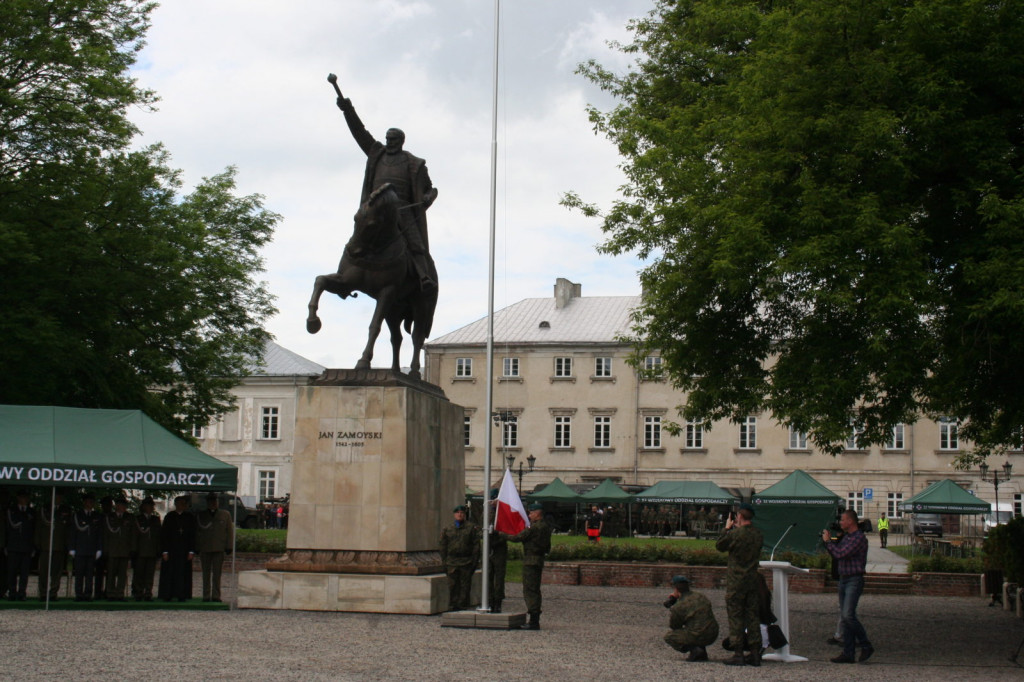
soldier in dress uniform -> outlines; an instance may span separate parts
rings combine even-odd
[[[188,496],[178,496],[174,502],[174,510],[167,514],[161,527],[161,550],[162,561],[158,595],[161,600],[170,601],[174,599],[183,602],[191,598],[192,576],[192,562],[196,548],[196,525],[195,516],[188,511]]]
[[[93,600],[96,561],[101,557],[103,536],[100,515],[95,509],[95,497],[87,492],[82,499],[83,509],[72,514],[68,538],[68,549],[73,561],[76,601],[89,601]]]
[[[453,509],[454,523],[443,530],[440,539],[440,555],[446,570],[449,589],[449,610],[456,611],[468,608],[470,604],[472,581],[480,556],[481,529],[474,523],[467,520],[467,509],[465,505],[458,505]]]
[[[689,654],[687,660],[691,662],[708,660],[706,648],[718,638],[719,627],[710,602],[704,595],[690,590],[690,584],[687,576],[677,575],[672,578],[673,592],[663,605],[670,609],[670,629],[664,636],[665,642],[678,651]]]
[[[118,497],[115,501],[115,510],[105,516],[103,527],[104,536],[103,543],[107,569],[106,598],[111,601],[124,601],[127,585],[127,572],[131,554],[134,548],[135,519],[128,513],[126,497]]]
[[[145,497],[140,506],[140,512],[135,518],[135,524],[133,560],[132,594],[136,601],[153,601],[153,587],[156,564],[161,551],[160,540],[160,517],[154,511],[154,500],[150,497]]]
[[[107,562],[106,547],[103,553],[96,558],[95,568],[95,598],[107,598],[106,588],[107,586]],[[114,504],[114,498],[108,495],[100,499],[100,514],[101,520],[113,512]]]
[[[7,558],[7,586],[10,601],[24,601],[26,597],[27,585],[32,558],[36,550],[35,543],[35,531],[36,511],[29,505],[29,495],[27,490],[19,490],[16,496],[16,503],[6,510],[6,536],[5,551]]]
[[[757,572],[764,539],[760,531],[751,524],[754,514],[753,507],[745,503],[740,505],[739,510],[726,521],[725,531],[716,542],[716,548],[720,551],[729,553],[726,580],[726,602],[731,642],[735,647],[733,657],[726,661],[727,665],[760,665],[762,645],[760,627],[759,592]],[[746,660],[743,654],[744,648],[752,651]]]
[[[202,566],[203,602],[215,601],[221,602],[221,578],[225,555],[232,553],[234,540],[234,530],[231,515],[225,510],[219,508],[218,493],[211,492],[206,496],[207,508],[196,515],[197,530],[196,535],[196,543]]]
[[[55,491],[53,510],[43,503],[38,518],[35,543],[40,555],[38,570],[38,592],[40,600],[45,600],[49,592],[49,601],[56,601],[59,597],[60,582],[67,565],[68,534],[71,512],[69,507],[64,504],[64,493]]]
[[[551,547],[550,540],[552,529],[544,520],[544,514],[542,504],[534,503],[529,506],[530,526],[515,535],[506,537],[509,541],[523,543],[522,581],[524,598],[529,616],[529,621],[522,629],[538,630],[542,604],[541,585],[545,557]]]

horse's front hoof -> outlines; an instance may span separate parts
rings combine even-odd
[[[419,370],[411,370],[408,374],[407,376],[413,379],[420,380],[421,378],[421,374]]]
[[[356,364],[355,369],[358,370],[370,370],[370,361],[360,359]]]
[[[308,333],[312,334],[316,334],[322,327],[321,320],[317,317],[313,317],[306,320],[306,328]]]

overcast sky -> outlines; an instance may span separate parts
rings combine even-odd
[[[190,191],[199,179],[237,165],[240,193],[262,193],[266,206],[284,217],[265,253],[266,277],[280,312],[267,325],[279,344],[328,367],[352,367],[361,354],[373,300],[322,297],[323,329],[315,336],[305,332],[306,307],[315,275],[333,272],[352,229],[351,217],[358,206],[365,157],[350,136],[326,75],[333,72],[370,132],[381,141],[388,126],[406,131],[406,150],[425,158],[439,197],[428,213],[431,249],[442,286],[432,334],[437,337],[486,315],[494,2],[485,0],[167,0],[152,14],[153,25],[135,71],[141,86],[158,92],[158,112],[132,116],[144,133],[139,143],[164,142]],[[598,255],[594,246],[603,240],[598,224],[558,205],[564,191],[576,190],[584,200],[609,206],[623,180],[614,146],[593,132],[584,108],[591,103],[607,109],[612,101],[573,70],[590,57],[621,71],[626,57],[606,46],[608,40],[628,41],[627,22],[648,12],[651,0],[506,0],[502,3],[498,135],[496,309],[526,298],[550,296],[556,276],[582,283],[584,295],[638,295],[637,259]],[[374,367],[391,365],[386,329],[376,347]]]

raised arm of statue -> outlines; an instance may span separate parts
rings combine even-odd
[[[376,145],[381,145],[366,129],[360,118],[355,111],[350,99],[339,96],[337,100],[337,105],[344,115],[348,126],[353,137],[364,153],[369,156]]]

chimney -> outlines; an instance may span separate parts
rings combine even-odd
[[[581,297],[581,284],[574,283],[564,278],[557,278],[554,287],[554,294],[556,309],[560,309],[566,307],[572,299]]]

